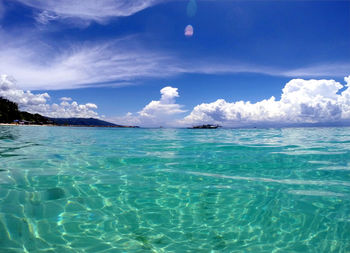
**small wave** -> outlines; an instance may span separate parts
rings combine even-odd
[[[350,187],[350,183],[346,182],[338,181],[327,181],[311,180],[289,179],[277,179],[258,177],[251,177],[233,176],[218,174],[209,173],[201,172],[187,171],[182,172],[182,173],[200,176],[228,179],[237,180],[253,181],[260,182],[267,182],[283,184],[292,185],[325,185],[329,186],[334,185],[341,185]],[[162,171],[173,172],[180,172],[175,170],[167,169]]]
[[[211,189],[209,188],[224,189],[232,189],[232,187],[227,185],[215,185],[211,186],[206,186],[205,188]]]
[[[331,164],[335,164],[333,162],[327,161],[308,161],[308,163],[313,164],[324,164],[328,165]]]
[[[325,196],[340,197],[344,197],[345,195],[341,193],[332,192],[328,191],[308,190],[289,190],[288,193],[298,195],[315,196]]]
[[[343,170],[347,171],[350,170],[350,166],[335,166],[333,167],[322,167],[317,169],[317,170],[321,170],[334,171],[340,171],[338,170],[342,171],[341,170],[345,171]]]
[[[345,151],[317,151],[311,150],[313,151],[303,150],[298,151],[294,150],[296,151],[290,151],[272,152],[269,153],[273,154],[279,154],[292,155],[296,156],[301,155],[340,155],[348,153]]]

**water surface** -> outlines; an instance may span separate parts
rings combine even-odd
[[[0,126],[0,252],[263,252],[350,252],[350,128],[241,129],[194,130],[190,129],[132,129]]]

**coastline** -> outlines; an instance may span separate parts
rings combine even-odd
[[[27,125],[23,124],[19,124],[5,123],[0,123],[0,126],[56,126],[54,125],[43,125],[33,124]]]
[[[32,126],[45,127],[43,126],[50,127],[94,127],[99,128],[97,127],[110,128],[138,128],[140,127],[130,126],[104,126],[86,125],[61,125],[43,124],[42,125],[36,124],[22,124],[4,123],[0,123],[0,126]]]

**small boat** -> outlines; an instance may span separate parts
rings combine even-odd
[[[216,129],[222,126],[216,125],[206,124],[204,125],[200,125],[191,127],[190,129]]]

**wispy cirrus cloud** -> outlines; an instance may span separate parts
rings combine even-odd
[[[225,62],[220,62],[220,60],[211,58],[204,58],[190,63],[194,66],[187,73],[215,74],[224,74],[247,73],[252,73],[268,75],[274,76],[291,77],[291,78],[298,77],[343,77],[348,75],[350,67],[350,62],[333,62],[321,64],[302,66],[298,68],[284,68],[273,66],[266,66],[254,64],[249,64],[242,62],[233,61],[231,62],[226,60]]]
[[[283,75],[293,77],[297,76],[306,77],[321,77],[319,76],[328,77],[336,76],[338,77],[345,76],[349,74],[350,66],[350,62],[346,62],[348,63],[336,63],[320,64],[312,66],[309,66],[288,70],[283,71]]]
[[[51,21],[59,19],[59,16],[53,12],[52,12],[45,10],[41,12],[35,17],[35,19],[36,21],[41,24],[45,25],[51,22]]]
[[[341,77],[349,75],[350,63],[340,63],[320,64],[313,66],[306,66],[295,69],[285,69],[273,66],[262,66],[224,60],[220,58],[198,57],[192,57],[173,52],[165,51],[160,49],[147,47],[137,35],[101,41],[80,42],[76,41],[62,42],[55,45],[42,39],[41,33],[37,31],[22,30],[18,36],[18,31],[10,33],[0,29],[1,42],[0,47],[0,72],[16,78],[20,87],[32,90],[48,90],[71,89],[86,87],[113,86],[123,86],[133,84],[146,78],[157,78],[170,77],[185,74],[221,74],[254,73],[266,75],[290,77]]]
[[[132,15],[138,12],[161,2],[164,2],[168,0],[97,0],[86,0],[82,1],[78,0],[57,0],[53,1],[41,0],[15,0],[21,3],[41,11],[38,15],[37,20],[39,22],[45,24],[54,19],[80,19],[88,22],[93,21],[100,23],[103,23],[114,17],[123,17]]]
[[[18,84],[23,88],[34,90],[50,90],[80,88],[82,87],[108,85],[118,86],[141,78],[160,77],[174,75],[178,70],[174,64],[167,64],[172,62],[173,58],[171,55],[163,53],[145,49],[136,42],[130,37],[126,38],[96,43],[76,43],[58,48],[35,39],[18,39],[13,36],[6,35],[0,31],[0,35],[4,34],[4,43],[0,45],[0,71],[16,78]]]

